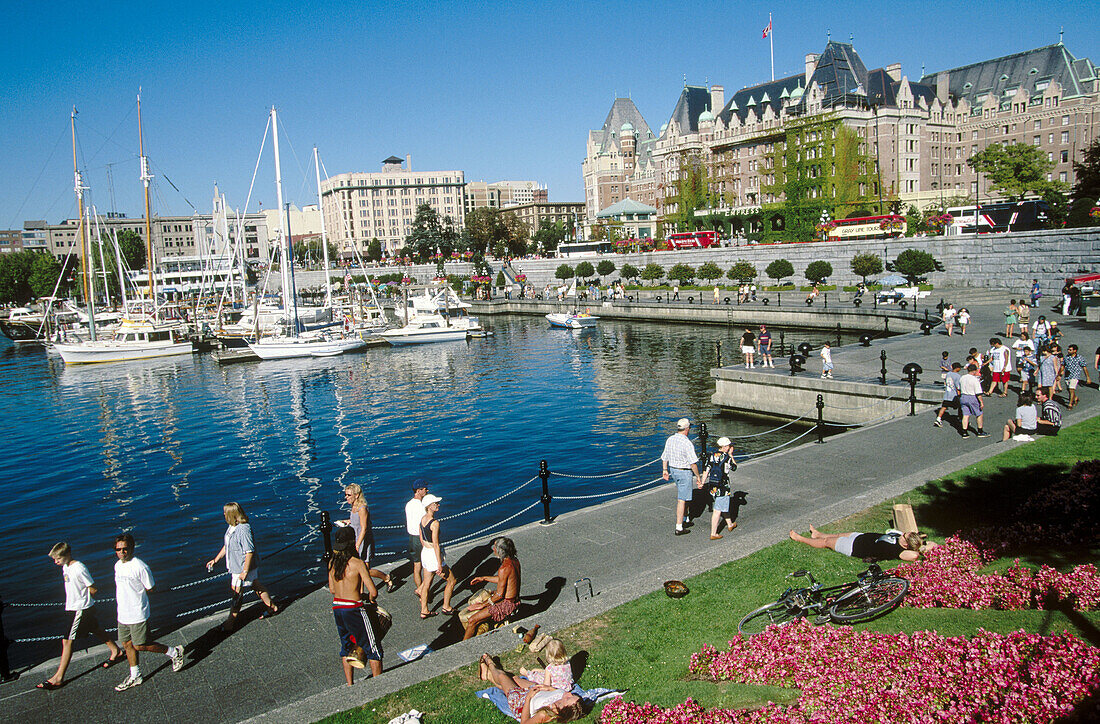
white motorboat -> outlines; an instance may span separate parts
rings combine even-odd
[[[404,327],[384,331],[379,336],[392,345],[396,346],[437,342],[460,341],[465,339],[470,332],[470,328],[464,326],[448,325],[448,320],[440,315],[420,315]]]
[[[574,313],[554,313],[546,314],[545,317],[549,322],[552,327],[556,327],[572,329],[579,329],[596,327],[599,317],[584,313],[580,314]]]
[[[287,336],[277,336],[264,338],[256,342],[248,342],[248,346],[261,360],[287,359],[291,358],[335,356],[364,347],[367,343],[364,339],[354,336],[331,335],[323,332],[305,333],[295,337]]]
[[[468,314],[469,304],[461,300],[449,286],[441,285],[435,289],[426,289],[423,294],[410,298],[405,305],[404,314],[407,321],[404,327],[384,331],[379,336],[394,345],[403,345],[462,340],[469,335],[477,335],[483,332],[479,319]]]
[[[66,364],[88,364],[127,361],[188,354],[194,350],[191,341],[184,336],[185,331],[182,327],[158,325],[150,322],[138,322],[124,321],[115,332],[113,338],[72,342],[57,342],[52,347],[62,358]]]

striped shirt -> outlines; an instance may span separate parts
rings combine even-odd
[[[670,436],[666,441],[661,458],[671,468],[678,468],[687,469],[699,461],[693,444],[686,435],[677,433]]]
[[[1047,399],[1042,406],[1041,418],[1054,425],[1060,427],[1062,422],[1062,418],[1061,411],[1057,404],[1052,400]]]

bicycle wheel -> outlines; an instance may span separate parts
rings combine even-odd
[[[909,583],[907,579],[895,577],[886,577],[876,581],[865,589],[857,588],[840,599],[829,609],[829,615],[832,620],[839,623],[851,623],[872,618],[893,608],[899,604],[908,591]]]
[[[803,609],[785,600],[781,600],[758,608],[742,618],[738,625],[739,633],[750,636],[762,633],[770,624],[783,625],[801,617],[803,613]]]

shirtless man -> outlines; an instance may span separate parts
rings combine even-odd
[[[510,538],[502,537],[493,541],[493,554],[502,561],[495,576],[477,576],[471,579],[471,585],[482,583],[495,583],[496,587],[488,603],[471,606],[471,610],[476,611],[470,618],[465,628],[464,640],[474,637],[480,624],[491,619],[496,622],[501,622],[517,610],[519,602],[521,578],[520,564],[517,558],[514,542]]]
[[[363,668],[368,660],[373,677],[382,673],[382,647],[375,634],[373,624],[366,607],[374,603],[378,592],[363,561],[355,555],[355,532],[349,526],[336,529],[333,547],[334,554],[329,566],[328,585],[333,597],[333,612],[341,643],[341,661],[347,684],[353,685],[352,667]],[[367,601],[362,600],[364,587],[367,593]]]

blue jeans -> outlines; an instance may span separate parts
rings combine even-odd
[[[691,502],[693,495],[693,489],[694,475],[690,469],[685,470],[673,468],[669,468],[670,478],[677,486],[677,500]]]

